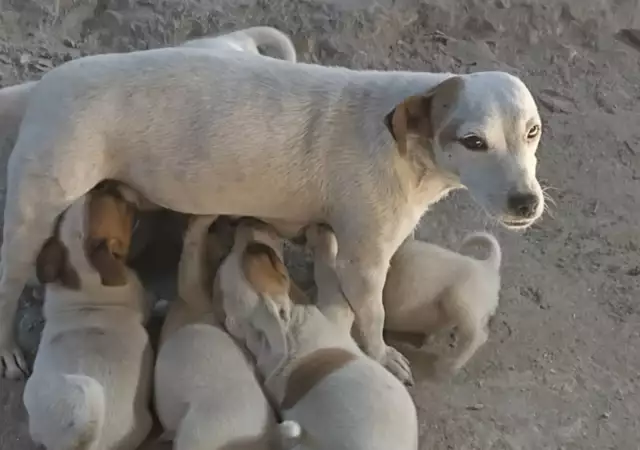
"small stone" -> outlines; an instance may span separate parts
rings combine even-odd
[[[31,59],[31,57],[29,54],[25,53],[24,53],[20,55],[19,60],[19,64],[24,65],[28,64]]]
[[[610,418],[610,412],[605,412],[600,415],[600,419],[605,419],[605,420]]]
[[[76,42],[71,39],[67,37],[66,36],[63,40],[63,45],[64,45],[69,48],[77,48],[77,46]]]
[[[485,405],[480,403],[476,403],[478,404],[471,405],[466,408],[468,410],[475,411],[479,411],[483,409],[484,409]]]

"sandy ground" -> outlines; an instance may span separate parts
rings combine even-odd
[[[522,76],[538,100],[545,125],[539,152],[539,176],[557,203],[538,225],[520,234],[497,230],[505,253],[501,307],[492,327],[492,338],[458,377],[438,385],[425,379],[412,390],[420,413],[421,449],[640,449],[640,310],[639,301],[640,263],[640,128],[640,59],[640,8],[636,0],[575,0],[552,2],[529,0],[391,0],[376,7],[358,0],[345,1],[339,6],[314,0],[240,0],[233,2],[209,0],[113,0],[85,1],[61,0],[59,15],[54,12],[53,0],[0,0],[0,86],[37,78],[52,67],[86,54],[150,48],[179,43],[188,38],[256,24],[273,25],[294,35],[302,60],[361,68],[467,72],[496,68]],[[424,217],[419,237],[453,246],[464,232],[485,226],[494,228],[463,191],[445,200]],[[7,450],[32,450],[21,402],[22,383],[0,381],[0,448]],[[42,323],[37,302],[25,295],[19,323],[21,342],[34,353]],[[310,280],[303,256],[294,254],[290,258],[305,283]],[[4,163],[11,145],[11,135],[0,137]],[[165,280],[156,269],[155,280]]]

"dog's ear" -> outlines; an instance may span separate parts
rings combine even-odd
[[[52,236],[44,243],[36,260],[36,277],[41,284],[51,283],[59,280],[63,265],[65,264],[66,257],[66,250],[62,244],[57,238]]]
[[[290,281],[287,269],[274,250],[270,247],[264,244],[255,241],[249,243],[244,250],[242,257],[242,267],[244,275],[247,280],[256,292],[274,298],[286,296],[289,290]]]
[[[70,265],[68,258],[68,250],[57,237],[53,236],[46,241],[36,259],[36,277],[41,284],[53,283],[57,281],[67,288],[77,290],[80,286],[80,281],[77,273],[74,268]]]
[[[102,285],[111,287],[118,286],[122,286],[127,284],[127,272],[125,264],[126,254],[126,245],[116,238],[112,238],[102,240],[89,251],[88,260],[100,275]]]
[[[404,157],[407,153],[407,144],[408,134],[414,134],[433,139],[436,131],[440,126],[455,103],[464,85],[463,79],[457,75],[447,79],[428,91],[424,94],[411,96],[406,99],[385,116],[384,122],[398,146],[399,154]]]

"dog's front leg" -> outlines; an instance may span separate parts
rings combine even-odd
[[[382,294],[391,255],[386,256],[382,253],[371,252],[376,246],[375,242],[358,239],[362,246],[354,245],[346,239],[340,240],[340,235],[336,232],[338,239],[338,256],[336,262],[336,269],[343,292],[355,314],[355,321],[360,333],[361,343],[365,352],[383,365],[402,382],[408,385],[414,384],[409,362],[400,352],[385,343],[383,337],[383,328],[385,315],[382,298]],[[385,248],[381,244],[378,248]]]

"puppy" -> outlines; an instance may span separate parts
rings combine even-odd
[[[500,245],[492,234],[477,232],[466,236],[461,245],[461,251],[473,244],[481,244],[489,249],[488,258],[481,260],[428,243],[415,240],[406,241],[393,256],[383,292],[385,312],[385,329],[396,332],[417,333],[427,337],[442,330],[456,328],[458,342],[455,354],[440,360],[437,366],[441,374],[454,373],[464,366],[477,350],[488,338],[487,323],[496,311],[499,299],[501,252]]]
[[[283,448],[326,450],[418,450],[418,430],[416,409],[406,388],[390,373],[379,364],[364,354],[349,334],[349,330],[332,321],[314,305],[295,305],[289,298],[289,276],[277,250],[256,240],[247,244],[240,257],[239,268],[247,288],[243,297],[236,297],[233,302],[223,301],[228,316],[242,312],[235,320],[244,321],[248,346],[256,356],[258,368],[265,378],[265,387],[280,409],[285,420],[280,427],[284,434],[289,433],[288,438],[282,441]],[[319,296],[324,297],[327,306],[331,295],[337,307],[348,308],[335,277],[319,286]],[[323,261],[326,254],[323,250],[316,253],[316,261]]]
[[[511,228],[526,228],[541,216],[544,206],[542,190],[536,178],[536,152],[541,132],[541,122],[534,99],[522,81],[504,72],[483,72],[461,75],[400,72],[361,71],[298,63],[228,51],[218,52],[197,48],[179,47],[119,54],[96,55],[69,62],[48,72],[32,90],[38,101],[28,101],[17,142],[10,158],[0,282],[0,358],[5,362],[5,376],[19,375],[22,358],[10,331],[18,299],[39,250],[58,214],[102,179],[111,178],[129,184],[156,205],[190,214],[221,214],[260,217],[303,224],[327,223],[335,232],[340,247],[335,267],[342,287],[353,309],[365,352],[388,367],[402,380],[410,379],[409,361],[383,341],[384,313],[382,291],[390,259],[428,207],[453,189],[466,187],[482,208]]]
[[[276,424],[275,415],[256,377],[255,370],[245,353],[220,325],[215,316],[211,296],[204,287],[213,279],[205,272],[205,253],[207,240],[216,239],[215,235],[207,238],[207,229],[215,217],[200,216],[193,218],[185,236],[184,247],[179,267],[178,291],[180,296],[172,305],[163,329],[163,342],[160,348],[155,369],[155,400],[158,416],[166,431],[174,435],[174,450],[209,450],[230,448],[252,450],[268,449]]]
[[[52,237],[47,240],[37,258],[36,269],[38,278],[45,286],[44,314],[46,321],[32,376],[28,380],[24,393],[24,401],[29,417],[29,428],[32,439],[51,450],[135,449],[150,432],[152,421],[149,409],[152,354],[144,324],[150,308],[149,299],[135,274],[124,265],[130,243],[133,209],[116,192],[103,185],[75,201],[59,220]]]

